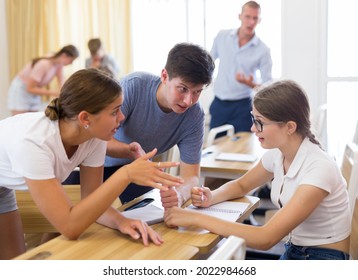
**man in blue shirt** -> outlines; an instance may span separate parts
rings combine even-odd
[[[270,50],[255,34],[255,29],[257,25],[261,20],[260,15],[261,10],[260,5],[254,1],[250,1],[242,6],[242,10],[239,16],[242,25],[237,29],[220,30],[215,39],[211,50],[211,54],[214,60],[219,59],[219,65],[218,74],[214,84],[214,93],[215,97],[210,107],[211,120],[210,123],[210,128],[218,127],[224,124],[231,124],[235,127],[235,131],[250,131],[252,124],[250,113],[251,109],[251,98],[253,93],[253,89],[259,85],[272,79],[272,62]],[[257,71],[260,71],[261,79],[259,80],[257,76]]]
[[[104,171],[105,180],[120,168],[131,162],[143,153],[157,148],[160,155],[177,145],[180,152],[180,176],[185,182],[177,188],[172,188],[166,192],[161,192],[162,205],[166,208],[174,206],[181,206],[191,196],[191,188],[199,185],[201,151],[204,137],[204,112],[199,102],[199,98],[203,89],[210,84],[215,65],[209,53],[201,47],[190,43],[181,43],[174,46],[169,52],[166,64],[159,75],[142,72],[135,72],[125,76],[120,81],[124,94],[124,101],[121,109],[125,117],[115,134],[112,140],[108,141],[107,148],[107,154]],[[123,204],[151,189],[136,186],[135,184],[130,184],[119,198]]]

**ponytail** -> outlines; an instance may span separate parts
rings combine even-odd
[[[53,121],[58,120],[61,118],[61,114],[62,112],[60,103],[58,98],[56,98],[52,100],[45,110],[45,114],[49,119]]]
[[[316,144],[323,150],[322,146],[321,144],[313,133],[309,130],[306,134],[306,136],[310,141],[311,142],[314,144]]]

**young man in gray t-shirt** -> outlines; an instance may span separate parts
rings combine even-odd
[[[160,77],[148,73],[140,72],[131,73],[120,81],[124,94],[124,102],[121,109],[126,118],[121,124],[112,140],[108,142],[104,179],[106,179],[119,168],[137,158],[141,153],[150,151],[157,147],[159,154],[167,151],[177,144],[180,152],[180,176],[185,180],[183,185],[161,193],[164,208],[181,205],[190,198],[190,191],[193,186],[197,186],[199,182],[200,162],[204,133],[204,113],[198,101],[203,88],[211,83],[213,71],[215,66],[210,54],[202,48],[196,45],[188,43],[182,43],[176,45],[170,50],[165,67],[161,72]],[[123,204],[151,189],[149,188],[138,187],[130,184],[120,197]]]

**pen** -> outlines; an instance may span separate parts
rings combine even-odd
[[[204,190],[201,194],[201,201],[204,201]],[[201,185],[201,188],[204,189],[204,185]]]

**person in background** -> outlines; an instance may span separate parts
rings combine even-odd
[[[190,196],[190,191],[193,186],[197,186],[199,181],[201,152],[204,135],[204,112],[198,101],[204,87],[210,84],[215,65],[209,53],[199,46],[191,43],[178,43],[169,52],[166,63],[159,76],[143,72],[134,72],[122,78],[120,83],[126,96],[122,108],[123,112],[127,117],[122,122],[119,128],[107,145],[107,155],[105,163],[105,179],[120,168],[124,167],[145,152],[151,151],[154,147],[158,149],[158,154],[162,154],[178,144],[180,155],[180,176],[185,181],[181,186],[161,192],[162,205],[166,208],[183,204]],[[127,188],[120,197],[121,202],[125,203],[151,189],[149,188],[139,188],[133,185]]]
[[[188,210],[175,207],[167,210],[165,214],[165,221],[168,226],[196,226],[224,236],[235,235],[245,239],[249,247],[262,250],[267,250],[276,244],[288,234],[289,238],[285,246],[285,251],[280,259],[349,259],[349,240],[351,225],[349,202],[345,181],[336,162],[328,153],[323,150],[310,129],[310,111],[308,98],[302,88],[294,82],[289,80],[275,82],[256,93],[253,102],[252,120],[253,124],[251,130],[255,133],[263,148],[270,149],[263,156],[257,165],[240,178],[231,181],[212,191],[207,188],[194,187],[192,191],[192,198],[193,204],[199,207],[207,207],[214,204],[243,196],[255,188],[272,179],[271,200],[279,209],[273,217],[265,224],[261,226],[255,226],[229,222]]]
[[[92,223],[96,222],[129,235],[135,239],[142,238],[144,244],[148,245],[148,238],[158,245],[163,242],[162,238],[144,222],[126,218],[118,211],[110,205],[126,187],[131,182],[165,190],[167,185],[176,186],[184,182],[179,178],[162,172],[160,168],[169,168],[180,164],[168,162],[155,163],[149,160],[157,153],[155,148],[116,172],[103,183],[103,167],[106,149],[106,141],[110,140],[124,117],[121,110],[123,100],[122,89],[117,81],[95,69],[83,69],[73,74],[65,83],[61,90],[61,94],[50,103],[44,112],[20,114],[0,121],[0,259],[11,259],[25,251],[24,238],[21,221],[16,202],[15,190],[29,190],[32,197],[41,212],[61,234],[72,240],[78,238]],[[80,166],[81,190],[82,200],[74,206],[60,184],[76,166]]]
[[[72,63],[79,55],[79,53],[76,47],[72,45],[67,45],[54,54],[50,56],[39,57],[35,58],[22,69],[12,81],[8,91],[8,107],[12,115],[28,112],[34,112],[39,111],[42,107],[42,103],[41,96],[59,96],[60,89],[64,82],[63,67]],[[56,76],[59,88],[59,89],[50,89],[46,88]]]
[[[209,111],[211,116],[210,123],[210,128],[214,128],[226,124],[230,124],[234,126],[235,132],[244,131],[250,131],[251,123],[251,119],[250,114],[253,89],[261,83],[269,82],[272,78],[272,62],[270,50],[259,38],[255,32],[256,26],[261,20],[260,16],[261,10],[260,5],[254,1],[249,1],[243,5],[239,18],[241,25],[238,29],[221,30],[216,36],[211,50],[211,54],[214,60],[219,59],[219,65],[217,77],[214,83],[214,98],[210,106]],[[261,77],[261,82],[256,76],[256,71],[260,71]]]
[[[85,67],[88,68],[97,68],[101,70],[106,72],[115,78],[118,78],[120,70],[118,65],[115,59],[110,55],[105,53],[105,51],[101,41],[99,38],[93,38],[88,41],[88,46],[91,56],[92,57],[87,58],[85,62]]]

